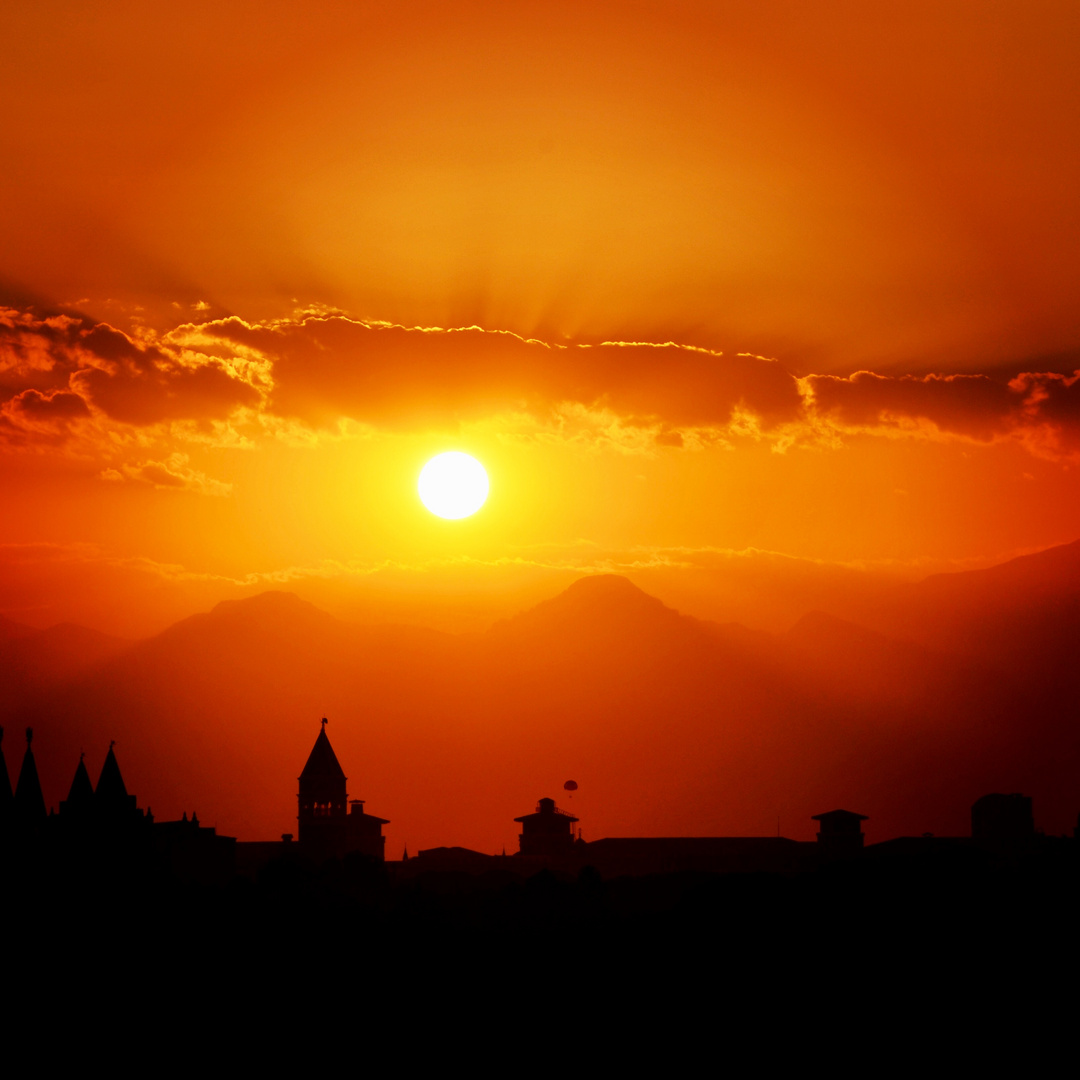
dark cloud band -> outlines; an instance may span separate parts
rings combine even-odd
[[[795,439],[855,431],[958,437],[980,442],[1019,437],[1039,453],[1070,455],[1080,452],[1080,382],[1077,375],[1023,372],[1010,380],[983,375],[884,376],[863,370],[847,377],[812,374],[799,379],[776,361],[742,355],[733,357],[674,343],[610,342],[592,345],[552,344],[474,327],[456,329],[414,328],[358,321],[339,314],[305,316],[256,325],[235,317],[182,326],[144,341],[79,316],[40,317],[29,311],[0,310],[0,440],[56,442],[71,425],[94,418],[142,428],[175,420],[225,420],[243,407],[314,428],[331,426],[346,418],[384,429],[413,430],[519,412],[541,418],[568,404],[613,412],[625,424],[653,430],[655,445],[683,446],[685,430],[746,431],[748,416],[757,435]]]

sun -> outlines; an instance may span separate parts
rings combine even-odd
[[[447,451],[429,460],[420,473],[418,484],[419,498],[429,511],[443,519],[460,519],[474,514],[485,504],[489,491],[489,482],[487,474],[481,463],[468,454],[458,451]]]

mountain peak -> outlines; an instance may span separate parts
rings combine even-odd
[[[597,574],[578,579],[562,592],[496,626],[513,634],[533,630],[561,628],[571,634],[604,632],[622,635],[632,632],[632,628],[656,627],[673,623],[688,626],[693,622],[642,590],[625,577],[611,574]]]
[[[314,605],[292,592],[281,590],[269,590],[252,596],[238,599],[222,601],[215,605],[208,614],[213,618],[225,618],[248,615],[299,614],[324,613]]]
[[[212,634],[229,636],[238,633],[250,634],[293,635],[297,633],[309,633],[319,627],[335,627],[342,625],[333,616],[293,593],[279,590],[271,590],[253,596],[219,602],[208,612],[196,614],[172,625],[149,642],[166,643],[181,640],[198,641],[208,630]]]
[[[631,596],[643,597],[654,599],[622,575],[610,574],[594,574],[577,579],[563,591],[562,596],[615,597],[627,598]]]
[[[625,577],[613,574],[597,574],[577,579],[560,594],[536,608],[559,609],[580,614],[593,613],[600,615],[621,612],[675,613],[658,599],[645,592]]]

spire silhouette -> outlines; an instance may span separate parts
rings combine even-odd
[[[328,721],[324,718],[321,722],[322,726],[299,779],[303,782],[318,783],[345,783],[346,777],[326,734],[325,726]]]
[[[61,813],[82,813],[88,811],[93,804],[94,798],[94,789],[84,762],[84,755],[81,754],[67,798],[60,806]]]
[[[101,771],[95,793],[98,801],[111,803],[126,799],[128,794],[114,752],[115,741],[111,741],[107,755]]]
[[[100,774],[94,794],[94,800],[97,812],[112,816],[125,816],[129,814],[137,814],[135,796],[128,794],[114,751],[115,741],[111,741],[107,755]]]
[[[0,726],[0,823],[10,818],[14,796],[7,767],[2,748],[3,734],[3,728]]]
[[[29,726],[26,730],[27,745],[14,795],[14,805],[15,813],[21,824],[35,827],[48,817],[32,748],[33,730]]]
[[[317,738],[299,778],[298,803],[299,846],[316,861],[357,851],[383,861],[385,839],[380,832],[387,821],[365,812],[363,800],[354,799],[349,807],[345,774],[326,734],[327,719],[323,717]]]

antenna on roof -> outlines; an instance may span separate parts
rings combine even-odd
[[[26,727],[26,734],[28,748],[32,742],[33,738],[33,727]]]
[[[321,724],[323,727],[323,729],[325,729],[325,725],[328,723],[328,719],[324,717],[321,720]]]

